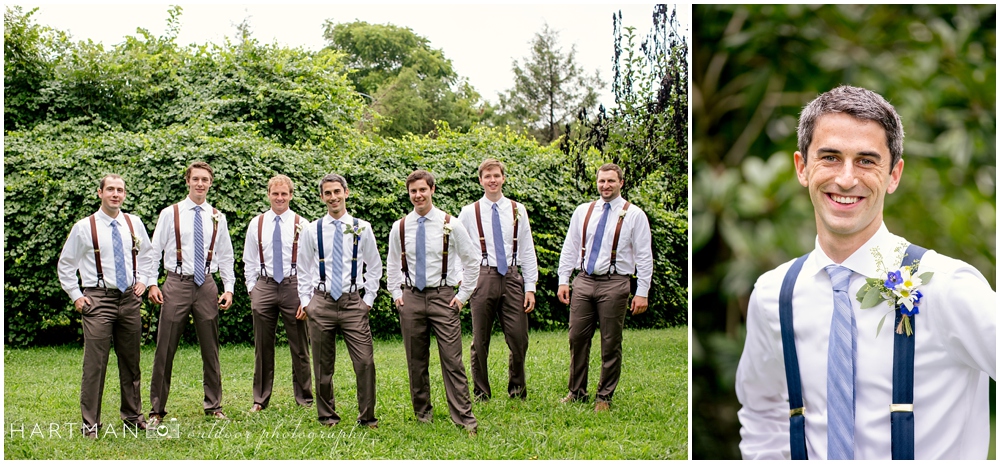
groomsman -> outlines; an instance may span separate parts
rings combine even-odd
[[[251,299],[254,334],[255,358],[252,412],[257,412],[269,406],[274,378],[274,363],[277,321],[280,316],[283,321],[292,358],[293,389],[296,402],[302,406],[310,406],[312,402],[307,326],[305,321],[296,319],[299,302],[297,287],[297,253],[301,227],[307,222],[288,207],[293,195],[293,183],[286,175],[276,175],[269,180],[267,188],[271,209],[250,221],[246,234],[243,256],[246,286]]]
[[[387,282],[399,315],[407,359],[411,398],[415,414],[419,421],[427,423],[433,421],[428,370],[430,335],[432,330],[436,336],[451,419],[472,436],[477,434],[478,423],[472,412],[465,369],[462,359],[460,312],[475,288],[479,272],[473,243],[461,222],[433,206],[432,199],[435,189],[434,177],[428,171],[416,170],[407,177],[406,185],[414,210],[391,227],[387,263]]]
[[[338,329],[342,334],[356,374],[358,410],[357,424],[375,429],[378,422],[375,416],[375,369],[373,357],[373,341],[369,321],[369,315],[379,288],[382,264],[370,223],[352,216],[347,212],[346,203],[350,193],[345,178],[332,172],[321,179],[319,185],[320,195],[327,207],[327,214],[306,226],[301,233],[301,242],[298,253],[301,275],[298,284],[300,303],[297,316],[301,321],[307,318],[313,353],[313,363],[317,386],[317,409],[319,422],[329,427],[338,424],[340,420],[335,407],[333,383],[335,360],[335,339]],[[364,289],[363,297],[358,289]]]
[[[600,327],[602,360],[600,380],[598,384],[595,411],[607,411],[620,378],[622,358],[622,334],[630,292],[630,276],[636,274],[638,282],[631,304],[632,315],[642,314],[648,307],[647,299],[653,268],[650,225],[644,212],[622,198],[620,192],[623,185],[623,172],[619,166],[609,163],[601,166],[597,173],[597,185],[601,199],[581,205],[574,211],[561,254],[558,271],[559,279],[558,297],[561,302],[570,305],[569,334],[571,355],[570,360],[569,394],[560,402],[587,401],[588,363],[592,337],[596,327]],[[569,286],[570,276],[576,268],[582,270],[573,281],[572,300]]]
[[[58,272],[61,285],[82,315],[84,342],[83,372],[80,399],[83,436],[97,439],[101,409],[109,353],[112,343],[117,357],[121,394],[120,416],[127,426],[146,429],[142,411],[140,388],[141,300],[145,289],[146,271],[153,255],[146,229],[139,217],[122,212],[120,208],[126,197],[125,181],[119,175],[109,174],[100,180],[97,192],[102,204],[98,211],[74,224],[64,245],[58,263]],[[82,291],[76,273],[82,280]]]
[[[535,287],[538,277],[536,257],[529,223],[525,207],[505,197],[502,190],[505,179],[505,166],[499,160],[487,159],[478,167],[479,181],[484,190],[483,198],[463,208],[459,217],[473,241],[479,243],[481,254],[479,279],[470,301],[472,315],[473,337],[471,348],[471,368],[474,384],[474,395],[477,400],[487,400],[492,397],[489,380],[487,360],[494,321],[498,319],[510,350],[507,391],[510,398],[526,398],[525,358],[528,345],[528,315],[535,307]],[[523,275],[518,271],[519,257]]]
[[[161,211],[152,241],[154,257],[150,269],[150,301],[161,305],[152,375],[150,400],[152,404],[149,420],[151,428],[157,426],[165,415],[174,358],[183,329],[187,323],[189,314],[193,315],[196,332],[202,354],[204,395],[203,406],[206,415],[221,419],[228,419],[223,412],[221,403],[222,391],[219,357],[219,310],[231,307],[235,280],[233,248],[225,216],[205,201],[214,178],[213,169],[206,162],[194,162],[184,171],[189,194],[184,200]],[[167,276],[162,293],[155,282],[161,256]],[[220,296],[213,276],[214,272],[220,272],[225,292]]]

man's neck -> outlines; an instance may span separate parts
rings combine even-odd
[[[117,218],[118,215],[120,211],[120,208],[116,208],[112,209],[106,207],[102,205],[101,210],[104,214],[113,219]]]
[[[191,201],[195,204],[198,205],[202,205],[206,202],[206,198],[203,198],[199,201],[195,199],[189,195],[188,198]]]
[[[496,203],[501,199],[503,198],[503,194],[501,190],[495,193],[485,192],[485,197],[490,201],[494,203]]]
[[[421,211],[415,208],[414,213],[421,217],[429,215],[433,210],[434,208],[433,204],[430,204],[426,210],[426,211],[421,212]]]
[[[842,263],[859,249],[875,235],[881,226],[881,216],[864,229],[853,234],[849,235],[838,235],[830,232],[823,228],[821,224],[817,221],[818,235],[818,240],[821,250],[832,260],[838,264]]]
[[[339,213],[336,213],[328,210],[328,215],[335,219],[336,220],[338,220],[343,217],[346,213],[346,209],[344,209],[339,211]]]
[[[607,203],[611,203],[618,199],[621,195],[620,194],[610,199],[604,199],[602,196],[601,199]]]

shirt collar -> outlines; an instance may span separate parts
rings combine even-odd
[[[339,221],[344,224],[350,224],[353,218],[346,210],[344,214],[338,219],[333,218],[328,212],[325,216],[325,224],[333,224],[334,221]]]
[[[609,202],[606,202],[602,197],[597,200],[598,203],[595,209],[601,210],[603,207],[603,203],[609,203],[611,205],[610,209],[613,210],[621,206],[626,202],[620,194],[619,196]]]
[[[442,221],[445,213],[441,210],[434,206],[426,215],[427,220],[433,221],[440,217]],[[415,210],[411,210],[408,216],[412,216],[416,221],[421,215],[417,214]]]
[[[188,195],[180,204],[180,208],[184,210],[193,210],[194,206],[201,206],[203,211],[212,212],[212,208],[207,200],[200,205],[197,205]]]
[[[899,249],[901,253],[908,244],[906,240],[889,232],[883,221],[877,232],[863,245],[840,264],[863,276],[870,278],[879,277],[878,265],[871,251],[877,250],[883,258],[883,264],[887,270],[898,268],[901,264],[896,250]],[[804,265],[803,270],[812,273],[819,272],[829,265],[836,263],[824,253],[819,244],[819,240],[817,235],[814,249],[810,257],[805,264],[809,265],[808,270]]]
[[[275,216],[280,216],[283,224],[294,219],[295,214],[289,207],[285,212],[280,215],[274,213],[273,209],[268,209],[265,215],[265,220],[273,222]]]
[[[96,217],[100,222],[109,226],[110,227],[111,222],[117,221],[120,225],[122,220],[122,215],[126,213],[119,210],[119,214],[117,218],[113,218],[107,215],[102,209],[98,209],[96,213]]]
[[[487,208],[491,208],[494,203],[499,206],[503,205],[505,201],[510,201],[506,197],[501,194],[501,197],[498,201],[494,202],[490,200],[484,195],[480,200]]]

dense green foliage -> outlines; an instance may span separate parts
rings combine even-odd
[[[441,122],[431,136],[408,136],[396,139],[366,136],[357,129],[364,120],[363,103],[345,75],[343,55],[332,51],[311,52],[258,43],[244,34],[239,43],[180,47],[175,42],[180,10],[174,8],[166,37],[152,37],[143,31],[108,50],[89,42],[73,43],[60,34],[30,23],[30,14],[8,9],[5,21],[9,49],[30,51],[8,57],[4,65],[17,69],[34,67],[49,74],[41,81],[8,81],[7,95],[30,95],[34,85],[42,85],[37,101],[44,111],[32,112],[21,97],[6,100],[21,106],[5,109],[19,116],[14,129],[5,131],[5,249],[5,341],[15,346],[80,340],[80,320],[56,280],[56,261],[71,224],[98,209],[97,181],[104,173],[115,172],[125,177],[129,195],[123,209],[140,216],[151,230],[160,211],[187,195],[182,172],[191,161],[205,160],[215,168],[215,180],[207,200],[227,215],[235,249],[237,281],[234,306],[222,314],[219,333],[223,343],[250,342],[252,323],[241,263],[246,224],[266,208],[266,181],[278,172],[290,176],[298,187],[291,207],[309,219],[317,218],[325,212],[314,183],[329,170],[346,175],[352,191],[349,208],[372,223],[384,257],[389,225],[412,208],[404,190],[404,177],[415,168],[429,169],[439,177],[436,204],[452,214],[482,195],[475,171],[482,158],[495,157],[509,165],[505,194],[527,206],[540,263],[539,302],[529,321],[534,328],[565,328],[568,311],[555,299],[557,260],[573,208],[593,195],[578,188],[581,182],[565,154],[512,131],[480,127],[458,132]],[[686,225],[682,217],[663,209],[661,184],[652,181],[636,189],[632,200],[649,214],[657,250],[657,268],[648,313],[627,319],[627,327],[664,327],[685,322],[686,289],[674,285],[683,274]],[[398,333],[398,319],[385,292],[381,292],[372,313],[373,330],[380,338]],[[147,302],[143,305],[144,340],[154,341],[158,307]],[[593,189],[592,172],[581,181]],[[194,341],[194,330],[185,331],[186,341]]]
[[[375,430],[353,426],[357,411],[355,378],[343,341],[338,341],[333,388],[341,423],[330,429],[318,424],[316,408],[301,408],[293,401],[290,360],[287,349],[278,346],[273,397],[268,409],[250,416],[246,411],[252,403],[254,347],[245,345],[223,346],[220,355],[223,374],[223,408],[231,420],[221,423],[202,414],[201,357],[197,346],[181,347],[176,354],[168,416],[180,423],[180,438],[167,440],[124,435],[118,413],[117,364],[109,364],[103,406],[104,429],[96,442],[79,436],[80,347],[5,349],[4,459],[228,459],[282,460],[319,459],[483,459],[687,459],[687,329],[625,331],[622,350],[627,363],[610,413],[594,414],[592,402],[567,405],[557,403],[566,390],[567,360],[566,331],[533,332],[526,362],[529,394],[525,401],[496,397],[488,402],[472,405],[479,424],[478,437],[470,438],[450,421],[435,345],[431,347],[430,381],[434,415],[432,424],[421,424],[414,419],[408,390],[405,351],[400,340],[376,340],[374,347],[379,428]],[[489,372],[494,389],[507,383],[507,349],[500,333],[492,338]],[[143,347],[141,359],[144,381],[152,363],[153,347]],[[600,364],[600,350],[593,349],[590,360],[592,385]],[[471,338],[464,336],[464,359],[468,359]],[[143,389],[143,403],[148,405],[148,389]],[[50,437],[50,422],[58,427]],[[36,423],[42,428],[32,435]]]
[[[911,241],[972,264],[995,286],[996,188],[996,22],[995,5],[959,6],[804,6],[694,6],[694,32],[692,113],[694,117],[692,239],[692,277],[693,458],[739,458],[734,377],[743,342],[743,326],[748,298],[758,276],[814,247],[815,221],[808,195],[795,179],[792,155],[796,148],[796,126],[800,109],[819,94],[842,83],[865,87],[881,94],[896,107],[905,128],[903,175],[898,190],[885,198],[886,227]]]
[[[431,48],[429,41],[408,28],[391,25],[370,24],[363,21],[335,24],[328,20],[324,26],[324,35],[331,49],[345,53],[346,64],[351,71],[348,76],[357,91],[371,98],[370,108],[377,116],[366,122],[365,129],[376,129],[384,137],[397,137],[407,134],[427,134],[435,129],[435,121],[444,121],[456,129],[465,130],[480,120],[480,96],[468,83],[460,79],[442,50]]]
[[[531,55],[512,63],[515,85],[500,97],[498,121],[526,129],[541,143],[549,144],[566,132],[565,126],[572,122],[581,111],[593,113],[597,106],[598,91],[604,84],[597,73],[590,77],[577,63],[575,45],[565,53],[558,43],[558,31],[551,30],[546,23],[541,32],[536,33],[531,42]]]

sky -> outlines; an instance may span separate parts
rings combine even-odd
[[[611,86],[613,50],[612,15],[621,10],[624,26],[633,26],[640,37],[645,36],[652,25],[653,4],[615,4],[611,3],[567,4],[548,3],[528,5],[453,3],[449,4],[387,3],[358,4],[323,2],[298,2],[286,6],[273,3],[222,2],[204,3],[175,3],[183,8],[178,44],[219,43],[236,35],[236,25],[247,19],[254,38],[262,42],[318,50],[326,45],[322,35],[324,21],[328,19],[336,23],[358,20],[407,27],[430,41],[431,47],[441,49],[459,75],[465,78],[487,100],[497,103],[497,94],[513,87],[512,62],[530,56],[530,42],[546,23],[559,34],[559,42],[566,53],[575,45],[577,61],[590,75],[597,71],[606,84],[600,95],[604,106],[613,106]],[[91,39],[109,46],[120,43],[140,27],[158,37],[164,34],[169,4],[136,3],[98,4],[80,2],[16,1],[5,4],[21,6],[27,11],[36,6],[40,9],[31,17],[38,23],[69,32],[75,40]],[[678,12],[684,33],[690,35],[690,5],[680,5]]]

